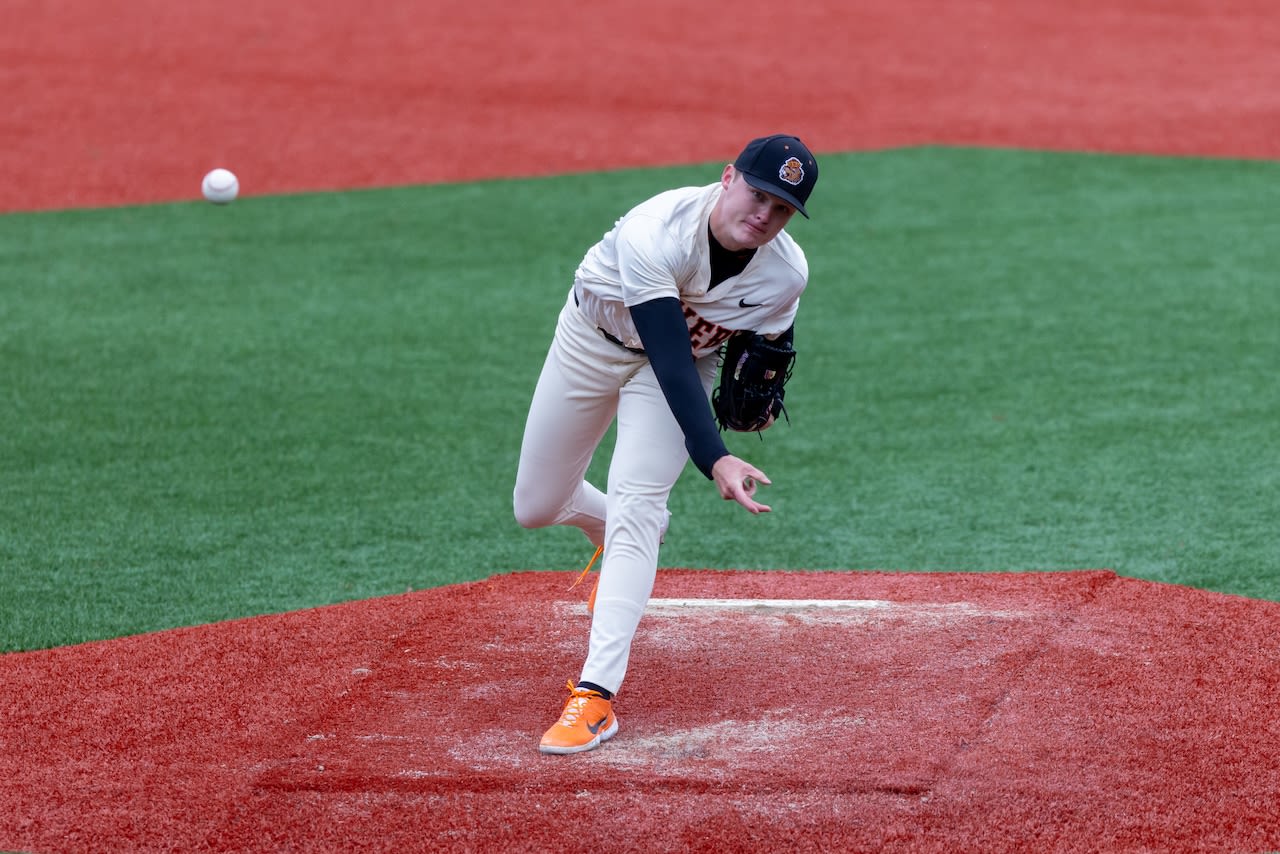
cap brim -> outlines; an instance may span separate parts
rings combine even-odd
[[[802,203],[784,187],[766,179],[744,172],[740,172],[744,180],[751,186],[757,189],[768,193],[779,198],[796,209],[800,213],[807,218],[810,218]]]

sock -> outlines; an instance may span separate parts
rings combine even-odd
[[[594,691],[600,694],[605,700],[610,701],[613,699],[613,693],[593,683],[585,681],[579,681],[576,687],[587,690]]]

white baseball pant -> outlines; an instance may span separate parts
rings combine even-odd
[[[516,520],[526,528],[568,524],[580,528],[594,545],[604,545],[587,657],[579,677],[616,693],[625,677],[632,640],[656,579],[660,534],[666,519],[666,501],[688,458],[683,432],[672,414],[647,358],[608,340],[579,310],[570,294],[563,309],[531,403],[522,444],[513,498]],[[606,494],[583,480],[592,457],[616,416],[616,442],[610,463]],[[696,362],[708,395],[717,372],[717,356],[713,353]]]

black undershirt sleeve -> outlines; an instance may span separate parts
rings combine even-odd
[[[714,463],[729,453],[721,438],[711,413],[701,380],[694,362],[688,336],[688,329],[679,300],[673,297],[664,297],[632,306],[630,312],[643,346],[665,397],[686,438],[686,447],[695,466],[710,480]]]

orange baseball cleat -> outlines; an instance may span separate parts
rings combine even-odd
[[[567,686],[571,694],[559,720],[542,737],[539,748],[540,752],[550,754],[570,754],[594,749],[614,735],[618,729],[618,721],[612,710],[611,702],[595,691],[579,688],[568,682]]]

